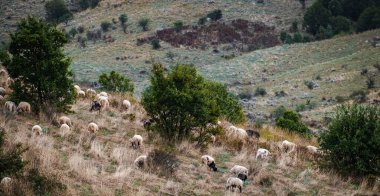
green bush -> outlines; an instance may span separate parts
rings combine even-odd
[[[111,71],[108,76],[106,73],[100,75],[99,78],[99,82],[104,90],[115,92],[129,92],[133,93],[134,89],[133,83],[127,78],[122,75],[121,74],[114,71]]]
[[[357,30],[358,32],[362,32],[368,30],[375,29],[380,27],[380,8],[378,7],[369,7],[363,11],[364,12],[360,14],[357,25]]]
[[[209,18],[214,21],[216,21],[222,18],[222,11],[220,10],[215,10],[213,11],[208,14],[207,13],[207,18]]]
[[[276,108],[271,114],[271,119],[272,117],[275,121],[276,120],[280,117],[283,116],[283,115],[287,110],[284,106],[280,106]]]
[[[52,0],[47,2],[46,2],[45,6],[46,12],[46,20],[50,22],[57,23],[63,22],[68,20],[72,19],[73,15],[72,14],[67,7],[64,1],[65,0]]]
[[[292,39],[291,35],[290,35],[286,32],[281,32],[280,34],[280,38],[283,43],[286,44],[291,44],[293,43],[293,39]]]
[[[102,23],[101,21],[101,27],[104,32],[110,31],[109,30],[112,25],[111,23],[107,21],[103,21]]]
[[[314,35],[318,33],[318,32],[321,26],[322,27],[326,28],[330,21],[331,16],[332,16],[330,11],[323,6],[318,0],[317,2],[313,4],[310,8],[308,8],[304,16],[304,20],[303,24],[306,29],[306,31]]]
[[[293,41],[296,43],[300,43],[303,42],[303,38],[301,33],[297,32],[296,32],[293,37]]]
[[[176,32],[180,32],[182,30],[183,26],[183,22],[181,21],[176,21],[174,24],[174,30],[175,28]]]
[[[329,24],[326,28],[322,26],[321,25],[316,36],[317,38],[322,40],[323,39],[328,39],[334,36],[334,32],[332,26],[330,25]]]
[[[204,25],[207,21],[207,18],[205,17],[201,17],[198,21],[199,26],[200,25]]]
[[[78,32],[76,28],[74,27],[70,29],[68,33],[70,39],[73,39],[76,35]]]
[[[119,16],[119,20],[121,25],[125,25],[125,24],[128,20],[128,15],[126,14],[122,14]]]
[[[333,16],[338,16],[342,14],[343,14],[343,8],[341,2],[338,0],[332,0],[328,3],[328,7],[327,7],[331,12]]]
[[[89,8],[93,8],[97,7],[100,1],[101,0],[79,0],[78,3],[82,10],[88,9]]]
[[[341,32],[346,32],[350,31],[351,27],[351,25],[350,21],[346,18],[342,16],[331,17],[331,22],[334,33],[335,34],[337,34]]]
[[[256,96],[265,96],[267,93],[265,89],[266,88],[261,87],[257,87],[254,94]]]
[[[308,130],[307,126],[302,123],[300,118],[298,114],[295,112],[290,110],[286,110],[276,121],[276,126],[280,127],[287,130],[291,132],[295,132],[301,134],[308,134]]]
[[[28,150],[24,148],[23,149],[21,145],[17,145],[9,150],[6,151],[3,149],[4,145],[5,136],[5,132],[4,130],[0,130],[0,179],[3,179],[4,177],[8,177],[16,175],[21,174],[23,169],[25,165],[21,158],[22,153]],[[1,191],[0,189],[0,193],[1,195]]]
[[[292,32],[297,32],[298,30],[298,23],[299,22],[296,21],[292,22],[292,24],[290,30]]]
[[[151,42],[152,48],[156,50],[157,49],[161,48],[160,41],[159,39],[153,39]]]
[[[338,107],[335,116],[329,125],[329,131],[322,133],[319,139],[319,143],[321,148],[324,153],[324,166],[328,166],[343,175],[358,177],[369,175],[380,176],[380,111],[379,107],[367,105],[356,105],[345,105]]]
[[[79,34],[82,34],[85,30],[86,29],[82,26],[79,26],[77,30]]]
[[[142,31],[147,31],[148,29],[148,25],[149,27],[150,20],[146,18],[143,18],[138,21],[138,25],[144,30]]]
[[[367,81],[366,82],[368,90],[369,89],[373,89],[375,86],[375,81],[374,77],[370,76],[368,78],[367,76]]]

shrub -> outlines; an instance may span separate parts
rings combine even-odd
[[[161,48],[160,41],[159,39],[153,39],[151,42],[152,47],[153,49],[157,49]]]
[[[287,93],[285,91],[281,90],[282,91],[276,91],[275,94],[276,97],[283,97],[287,96]]]
[[[361,75],[366,75],[368,73],[368,69],[367,68],[363,68],[361,71]]]
[[[360,14],[357,25],[357,30],[358,32],[362,32],[367,30],[379,28],[380,26],[380,8],[378,7],[369,7],[363,11],[364,12]]]
[[[93,8],[97,7],[100,1],[101,0],[79,0],[78,3],[82,10],[88,9],[89,8]]]
[[[254,94],[247,90],[244,91],[239,93],[238,95],[239,99],[245,99],[249,100],[252,99],[253,95]]]
[[[317,38],[321,40],[324,39],[328,39],[334,36],[334,32],[332,26],[330,25],[329,24],[326,28],[322,26],[321,25],[316,36]]]
[[[291,32],[297,32],[298,30],[298,22],[297,21],[293,21],[290,29]]]
[[[28,150],[24,148],[23,149],[21,145],[17,145],[13,148],[10,150],[5,151],[4,149],[5,132],[4,130],[0,130],[0,179],[2,179],[5,177],[7,177],[20,174],[22,171],[25,165],[21,158],[22,153]],[[1,189],[0,192],[1,194]]]
[[[30,103],[36,113],[39,113],[41,109],[45,110],[52,108],[58,111],[68,111],[75,98],[73,83],[71,76],[73,75],[69,69],[71,61],[63,53],[62,48],[67,41],[66,37],[61,31],[39,19],[29,17],[26,19],[22,19],[18,26],[18,30],[11,36],[11,42],[8,54],[1,59],[11,77],[18,78],[12,85],[13,92],[9,98],[15,102],[26,101]],[[29,33],[33,30],[33,34]],[[31,51],[26,53],[23,51]]]
[[[331,12],[327,9],[318,1],[317,2],[312,5],[312,6],[308,8],[304,16],[304,20],[303,25],[306,29],[306,31],[314,35],[318,33],[318,32],[321,26],[322,27],[326,28],[330,21],[331,16]]]
[[[300,118],[298,114],[295,112],[290,110],[286,110],[276,121],[276,126],[280,127],[287,130],[291,132],[295,132],[301,134],[307,134],[308,132],[308,128],[302,123]]]
[[[254,94],[256,96],[265,96],[267,93],[265,89],[266,88],[261,87],[257,87]]]
[[[360,177],[368,175],[380,175],[380,111],[379,107],[367,105],[361,105],[355,104],[353,105],[344,105],[337,108],[335,115],[329,125],[329,131],[322,133],[319,139],[319,143],[321,148],[324,153],[324,166],[328,166],[343,175],[349,175],[355,177]]]
[[[149,27],[150,20],[146,18],[143,18],[138,21],[138,25],[144,30],[142,31],[147,31],[148,29],[148,25]]]
[[[216,21],[222,18],[222,11],[220,10],[215,10],[213,11],[208,14],[207,13],[207,18],[209,18],[214,21]]]
[[[374,77],[370,77],[372,76],[368,77],[367,76],[367,81],[366,82],[368,90],[369,89],[373,89],[375,86],[375,81]]]
[[[151,86],[143,92],[142,99],[142,104],[148,114],[154,122],[151,127],[151,130],[158,132],[167,142],[180,141],[189,137],[192,130],[197,131],[201,131],[206,128],[208,123],[215,124],[218,118],[226,114],[230,118],[234,120],[242,114],[242,109],[238,102],[228,93],[226,87],[217,83],[206,81],[203,77],[199,75],[194,67],[187,65],[178,65],[168,74],[164,74],[164,66],[157,64],[153,66],[151,81]]]
[[[199,26],[200,25],[204,25],[207,21],[207,18],[205,17],[201,17],[198,21]]]
[[[348,100],[348,98],[343,96],[336,96],[335,99],[338,103],[342,103]]]
[[[359,103],[362,103],[366,101],[367,101],[368,98],[367,95],[369,93],[362,90],[357,90],[359,91],[354,91],[350,96],[350,98],[355,99],[353,100]]]
[[[128,17],[127,14],[121,14],[119,17],[120,24],[123,26],[124,25],[126,25],[124,24],[128,21]]]
[[[315,82],[307,80],[307,81],[304,82],[305,85],[311,90],[313,90],[316,86]]]
[[[85,29],[83,26],[79,26],[77,30],[79,33],[80,34],[82,34],[85,30]]]
[[[101,21],[101,29],[105,32],[109,31],[109,28],[113,25],[111,23],[107,21],[103,21],[102,23]]]
[[[293,41],[296,43],[300,43],[303,42],[303,38],[301,33],[297,32],[298,33],[295,33],[293,37]]]
[[[37,169],[32,169],[31,171],[30,169],[28,176],[27,175],[28,180],[31,184],[33,191],[35,195],[50,195],[56,192],[62,192],[62,190],[66,190],[67,189],[66,185],[63,184],[51,176],[47,177],[42,175],[41,174]]]
[[[95,29],[91,31],[89,29],[86,34],[87,40],[89,40],[95,42],[100,39],[102,38],[102,31],[99,29]]]
[[[78,32],[76,28],[74,27],[70,29],[68,33],[68,34],[71,39],[75,37]]]
[[[148,168],[151,172],[155,173],[160,176],[164,176],[168,178],[172,176],[178,167],[179,165],[179,161],[176,157],[175,155],[169,153],[162,150],[155,149],[147,155],[147,164]]]
[[[182,30],[183,26],[183,22],[181,21],[176,21],[174,24],[174,30],[175,28],[176,32],[180,32]]]
[[[50,22],[57,23],[63,22],[69,20],[73,17],[72,13],[70,12],[65,3],[64,0],[53,0],[46,2],[45,6],[46,12],[46,20]]]
[[[341,32],[346,32],[350,31],[351,25],[350,21],[346,18],[342,16],[331,17],[331,24],[335,35]]]
[[[276,120],[280,117],[287,111],[285,107],[284,106],[280,106],[276,108],[271,114],[271,118],[275,119]]]
[[[286,32],[281,32],[280,34],[280,38],[283,43],[286,44],[291,44],[293,43],[293,39],[292,39],[291,35],[290,35]]]
[[[305,43],[313,41],[312,40],[310,36],[306,35],[303,36],[303,42]]]
[[[134,88],[133,84],[129,79],[118,73],[114,71],[111,71],[108,76],[106,73],[100,75],[99,78],[99,82],[104,90],[115,92],[129,92],[133,93]]]

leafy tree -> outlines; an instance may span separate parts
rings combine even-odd
[[[174,24],[174,30],[175,28],[176,32],[180,32],[182,30],[183,26],[183,22],[181,21],[176,21]]]
[[[19,174],[22,170],[25,164],[21,159],[21,154],[27,150],[20,145],[17,145],[9,151],[6,151],[2,148],[4,148],[5,131],[0,131],[0,179],[4,179],[2,178],[7,177]],[[0,189],[0,193],[2,193],[1,191]]]
[[[326,39],[330,38],[334,36],[334,32],[332,26],[330,25],[329,24],[326,28],[322,26],[321,25],[316,36],[319,39]]]
[[[370,7],[375,6],[379,7],[380,5],[380,1],[376,0],[342,0],[343,12],[343,16],[344,16],[354,21],[356,21],[360,18],[359,17],[364,10]]]
[[[58,23],[63,22],[69,20],[73,17],[72,13],[70,12],[65,3],[64,0],[50,0],[52,1],[48,1],[45,5],[46,13],[46,17],[47,21],[55,23]]]
[[[218,9],[219,10],[215,10],[211,12],[208,14],[207,13],[207,17],[214,21],[216,21],[222,18],[223,14],[222,16],[222,11]]]
[[[69,109],[68,106],[74,102],[75,95],[74,90],[71,71],[68,70],[70,65],[70,59],[64,56],[62,46],[67,43],[67,39],[63,33],[54,27],[47,24],[41,20],[29,16],[27,19],[22,19],[18,26],[17,31],[11,35],[11,42],[7,53],[1,59],[9,74],[15,81],[12,86],[13,92],[9,98],[15,102],[26,101],[30,102],[36,113],[40,112],[40,109],[46,109],[46,107],[51,107],[60,111],[65,111]]]
[[[298,133],[303,134],[307,134],[308,132],[308,128],[302,123],[300,118],[298,114],[295,112],[290,110],[286,110],[276,121],[276,126],[286,129],[289,131]]]
[[[350,21],[346,18],[342,16],[331,17],[331,22],[334,33],[335,34],[337,34],[341,32],[346,32],[350,31],[351,25]]]
[[[109,28],[113,25],[111,23],[107,21],[103,21],[102,23],[101,21],[101,27],[104,32],[110,31],[109,30]]]
[[[372,29],[380,28],[380,7],[370,7],[366,9],[365,9],[358,19],[357,27],[357,31],[360,32],[361,32]]]
[[[144,30],[142,31],[147,31],[148,30],[148,26],[150,22],[150,20],[146,18],[143,18],[139,20],[138,25]]]
[[[196,130],[197,134],[203,133],[207,128],[208,123],[216,123],[218,117],[222,116],[225,111],[221,111],[221,107],[226,107],[226,105],[220,106],[219,103],[228,103],[232,100],[221,100],[228,95],[225,88],[216,84],[206,81],[203,77],[199,75],[194,67],[186,65],[178,65],[168,74],[164,74],[164,69],[162,65],[157,64],[153,66],[151,81],[151,86],[144,91],[142,98],[142,104],[150,117],[152,118],[154,123],[150,126],[151,130],[158,132],[164,138],[171,142],[176,141],[180,141],[191,136],[191,131]],[[221,91],[217,93],[211,92],[211,89]],[[232,107],[225,110],[234,110],[234,107]]]
[[[108,76],[106,73],[100,75],[99,78],[99,82],[104,90],[115,92],[129,92],[133,93],[134,89],[133,83],[127,78],[120,74],[114,71],[111,71]]]
[[[324,158],[326,166],[328,166],[334,169],[343,175],[350,175],[356,177],[360,177],[368,175],[380,176],[380,111],[379,107],[367,105],[361,105],[356,104],[352,105],[345,105],[338,107],[334,117],[329,125],[329,131],[322,133],[319,139],[319,144],[325,155]]]
[[[338,16],[342,14],[343,12],[343,8],[341,2],[338,0],[331,0],[328,4],[328,8],[331,12],[333,16]]]
[[[319,31],[320,27],[322,27],[326,28],[327,26],[330,22],[331,12],[327,9],[318,1],[317,2],[313,4],[310,8],[308,8],[304,16],[304,22],[303,24],[306,29],[306,31],[314,35]]]

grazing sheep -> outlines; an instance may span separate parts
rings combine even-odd
[[[20,102],[17,108],[17,112],[21,112],[30,113],[31,111],[31,105],[29,103],[25,102]]]
[[[212,135],[211,136],[211,140],[214,145],[216,142],[216,136]]]
[[[284,140],[281,144],[281,150],[285,152],[285,153],[289,153],[294,151],[296,148],[296,144],[288,141],[286,140]]]
[[[59,123],[60,125],[65,124],[69,125],[67,126],[72,126],[71,119],[69,117],[65,116],[61,116],[59,119]]]
[[[60,131],[63,137],[65,135],[69,132],[70,132],[70,127],[66,124],[62,124],[60,128]]]
[[[315,154],[313,153],[318,153],[318,148],[314,146],[309,145],[305,148],[307,148],[309,152]]]
[[[80,86],[76,85],[74,85],[75,90],[78,94],[79,90],[80,92],[81,90]]]
[[[83,90],[79,90],[81,91],[78,91],[78,98],[86,98],[86,95],[84,91]]]
[[[99,129],[98,125],[92,122],[88,124],[88,131],[91,133],[96,133]]]
[[[136,149],[137,148],[138,148],[142,145],[143,141],[143,139],[141,135],[135,135],[129,140],[131,143],[132,147]]]
[[[230,126],[227,131],[227,136],[230,137],[231,137],[235,139],[240,139],[242,140],[247,138],[248,136],[247,132],[244,129],[235,127],[236,126]]]
[[[245,181],[247,179],[248,175],[248,169],[246,167],[238,165],[236,165],[229,171],[233,174],[237,176],[242,180]]]
[[[6,187],[8,187],[10,184],[12,180],[10,177],[5,177],[1,180],[0,184]]]
[[[37,136],[41,135],[42,133],[42,128],[38,125],[34,125],[32,128],[32,132]]]
[[[16,104],[15,103],[11,101],[6,101],[8,102],[5,102],[4,108],[4,112],[8,111],[9,112],[16,112],[17,110]]]
[[[214,158],[208,155],[203,155],[201,158],[203,164],[205,164],[211,169],[214,171],[217,171],[217,169]]]
[[[249,129],[249,130],[246,131],[248,136],[251,138],[254,138],[259,139],[260,137],[260,133],[257,131]]]
[[[108,97],[108,94],[105,92],[101,92],[97,95],[101,96]]]
[[[256,159],[261,158],[261,159],[269,156],[270,154],[270,152],[266,149],[260,148],[257,150]]]
[[[146,165],[147,155],[142,155],[138,157],[137,157],[134,162],[134,165],[139,168],[144,168]]]
[[[10,77],[8,77],[6,83],[6,84],[9,88],[14,82],[14,80]]]
[[[231,190],[229,191],[234,192],[236,188],[238,188],[240,193],[242,192],[243,182],[241,179],[234,177],[230,177],[227,179],[226,186],[226,190]]]
[[[4,69],[0,69],[0,76],[3,77],[7,76],[8,74],[6,70]]]
[[[101,106],[101,110],[105,110],[109,108],[109,102],[107,97],[102,96],[99,98],[99,102]]]
[[[5,88],[1,87],[0,88],[0,94],[1,96],[5,96],[6,95],[6,91]]]
[[[91,108],[90,107],[90,112],[95,111],[99,111],[100,113],[101,108],[101,104],[99,102],[95,100],[96,101],[92,101]]]
[[[91,89],[87,89],[86,92],[86,94],[88,98],[94,98],[96,95],[96,91],[90,88]]]
[[[122,103],[123,108],[127,110],[131,108],[131,104],[129,100],[123,100]]]

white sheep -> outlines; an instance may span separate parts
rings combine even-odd
[[[211,135],[211,140],[214,145],[216,142],[216,136],[215,135]]]
[[[127,110],[131,108],[131,104],[129,100],[123,100],[122,103],[123,108]]]
[[[72,126],[71,119],[69,117],[65,116],[61,116],[59,119],[59,123],[60,125],[65,124],[69,125],[67,126]]]
[[[131,142],[131,146],[134,148],[139,148],[143,143],[143,139],[141,135],[134,135],[129,141]]]
[[[37,136],[42,135],[43,131],[42,133],[42,129],[41,126],[37,125],[34,125],[32,128],[32,132]]]
[[[230,191],[234,192],[236,188],[238,188],[240,193],[242,192],[243,182],[241,179],[234,177],[230,177],[227,179],[226,186],[226,190],[230,190]]]
[[[99,102],[101,106],[101,110],[105,110],[109,108],[109,102],[107,97],[101,96],[99,98]]]
[[[134,165],[139,168],[144,168],[146,165],[147,155],[142,155],[138,157],[137,157],[134,162]]]
[[[232,167],[230,171],[233,174],[239,178],[244,181],[247,179],[248,175],[248,169],[246,167],[238,165],[236,165]]]
[[[8,187],[10,184],[12,180],[10,177],[5,177],[1,180],[0,184],[6,187]]]
[[[14,80],[10,77],[8,77],[6,83],[6,84],[9,88],[14,82]]]
[[[108,97],[108,94],[105,92],[101,92],[97,95],[101,96]]]
[[[29,103],[25,102],[20,102],[17,108],[17,112],[21,112],[30,113],[31,111],[31,105]]]
[[[96,95],[96,91],[90,88],[86,90],[86,94],[88,98],[94,98]]]
[[[81,91],[81,89],[79,85],[74,85],[75,90],[78,94],[79,91]]]
[[[85,92],[83,90],[79,90],[81,91],[78,91],[78,98],[85,98],[86,96]]]
[[[92,122],[88,124],[88,131],[91,133],[96,133],[99,129],[98,125]]]
[[[286,140],[284,140],[281,144],[281,150],[285,152],[285,153],[289,153],[294,151],[296,148],[296,144],[288,141]]]
[[[205,164],[211,169],[214,171],[217,171],[217,169],[214,158],[208,155],[203,155],[201,158],[203,164]]]
[[[5,88],[1,87],[0,88],[0,95],[5,96],[6,95],[6,91]]]
[[[70,127],[66,124],[62,124],[60,128],[61,135],[63,136],[67,134],[69,131],[70,133]]]
[[[314,146],[309,145],[306,147],[310,153],[314,154],[318,153],[318,148]]]
[[[10,101],[6,101],[4,107],[4,111],[7,112],[5,111],[12,112],[16,112],[17,110],[16,104],[14,102]]]
[[[244,129],[235,127],[236,126],[230,126],[227,130],[227,136],[235,139],[239,139],[242,140],[248,138],[248,134],[247,133]]]
[[[256,155],[256,159],[261,158],[261,159],[269,156],[270,154],[270,153],[267,149],[259,148],[257,151]]]

